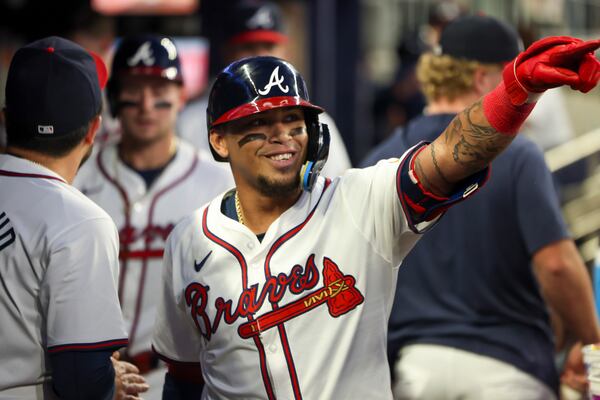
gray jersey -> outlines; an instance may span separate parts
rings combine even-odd
[[[48,399],[53,397],[49,382],[50,376],[48,354],[68,350],[85,350],[119,348],[128,343],[117,295],[118,263],[118,234],[112,219],[101,209],[51,170],[21,158],[0,154],[0,336],[3,342],[0,351],[0,399]]]

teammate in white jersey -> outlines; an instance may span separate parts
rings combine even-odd
[[[125,356],[145,373],[158,366],[158,359],[151,351],[151,336],[161,279],[161,265],[165,240],[171,230],[180,219],[213,198],[217,194],[234,186],[229,168],[211,162],[210,153],[200,153],[175,136],[175,120],[184,103],[181,70],[176,48],[171,40],[165,37],[144,35],[123,38],[116,51],[107,92],[113,113],[120,120],[122,135],[120,142],[105,146],[81,169],[74,184],[113,218],[119,230],[121,271],[118,288],[119,296],[129,336],[129,344]],[[148,378],[152,388],[146,398],[153,398],[154,386],[160,391],[161,384],[156,385]],[[161,380],[164,373],[154,375]]]
[[[317,176],[327,156],[328,131],[316,118],[321,109],[309,102],[303,79],[289,63],[272,57],[249,58],[231,64],[217,78],[210,93],[207,117],[210,141],[216,159],[229,161],[237,188],[220,196],[178,225],[170,236],[165,253],[163,296],[154,331],[153,349],[170,364],[163,398],[196,398],[221,399],[391,399],[390,376],[386,360],[386,325],[393,300],[396,272],[402,260],[420,236],[448,207],[473,193],[486,180],[488,163],[508,145],[535,104],[528,102],[529,94],[565,83],[585,93],[597,84],[600,68],[593,54],[600,41],[585,43],[575,38],[545,38],[517,57],[505,70],[504,81],[494,91],[459,114],[434,142],[418,144],[399,159],[385,160],[370,168],[351,170],[333,181]]]
[[[137,393],[145,391],[148,387],[133,365],[110,358],[112,352],[128,344],[117,295],[118,263],[118,239],[115,225],[105,212],[70,185],[81,163],[89,153],[100,124],[101,92],[107,77],[106,69],[100,59],[70,41],[56,37],[49,37],[32,43],[18,50],[12,60],[7,79],[5,116],[7,124],[7,150],[0,158],[0,329],[2,340],[0,351],[0,399],[79,399],[138,398]]]

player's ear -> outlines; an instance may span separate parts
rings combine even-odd
[[[97,116],[93,118],[90,122],[90,124],[88,130],[84,138],[85,143],[91,145],[93,144],[95,137],[101,126],[102,119],[101,115],[97,115]]]
[[[479,97],[485,95],[495,88],[500,82],[502,76],[501,72],[502,70],[500,66],[477,66],[473,74],[473,87]]]
[[[228,144],[225,138],[225,133],[214,129],[213,128],[210,132],[209,138],[210,144],[215,151],[222,157],[226,159],[229,157],[229,153]]]

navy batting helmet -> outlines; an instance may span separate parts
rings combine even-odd
[[[165,36],[147,35],[138,35],[123,38],[119,43],[113,59],[110,77],[107,87],[107,94],[112,114],[116,115],[118,111],[118,96],[120,80],[126,76],[138,75],[159,77],[164,79],[182,84],[183,80],[177,48],[171,39]]]
[[[212,128],[225,123],[276,108],[298,106],[304,107],[305,122],[309,138],[307,153],[307,159],[302,170],[302,177],[303,187],[307,190],[311,190],[327,159],[330,139],[328,128],[326,124],[321,124],[318,119],[318,114],[324,112],[322,108],[311,103],[304,80],[297,70],[288,62],[274,57],[251,57],[234,62],[224,69],[217,77],[210,91],[207,112],[207,126],[209,135]],[[211,151],[216,161],[227,161],[222,157],[211,146]]]

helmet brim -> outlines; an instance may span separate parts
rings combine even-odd
[[[294,107],[299,106],[311,109],[319,113],[324,112],[323,108],[315,105],[299,97],[285,96],[281,96],[279,97],[274,97],[258,99],[258,100],[243,104],[222,114],[222,115],[210,125],[212,127],[262,112],[274,109],[286,107]]]

